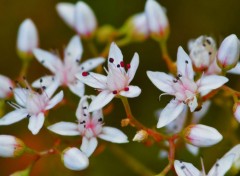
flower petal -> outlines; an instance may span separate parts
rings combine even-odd
[[[0,125],[9,125],[17,122],[22,120],[23,119],[27,117],[28,113],[26,110],[27,109],[18,109],[16,110],[15,110],[11,112],[10,112],[4,116],[0,119]]]
[[[197,156],[199,153],[199,147],[197,147],[193,145],[186,143],[186,147],[190,153],[194,155],[195,156]]]
[[[80,67],[82,71],[87,71],[91,70],[95,68],[101,64],[105,62],[105,59],[101,57],[99,57],[97,58],[89,59],[81,64],[79,67]]]
[[[127,91],[123,90],[119,92],[121,93],[118,93],[122,96],[132,98],[139,96],[141,92],[141,89],[137,86],[128,86],[128,90]]]
[[[172,85],[174,78],[171,76],[165,73],[161,72],[159,72],[147,71],[147,75],[152,82],[156,87],[162,91],[167,93],[172,94],[174,93],[174,91],[172,87]]]
[[[73,136],[80,135],[80,132],[78,130],[78,125],[74,123],[70,122],[58,122],[60,123],[56,123],[48,127],[49,130],[55,133],[65,136]]]
[[[130,68],[129,68],[127,73],[129,77],[128,83],[130,83],[133,79],[137,70],[137,69],[139,65],[139,57],[138,53],[135,53],[132,59],[130,64]]]
[[[59,15],[67,24],[68,25],[71,27],[75,26],[74,25],[74,10],[75,6],[73,4],[69,3],[58,3],[56,7],[56,9]]]
[[[44,90],[46,96],[47,94],[48,98],[52,97],[52,96],[58,88],[60,85],[60,83],[58,79],[55,79],[53,83],[50,85]]]
[[[27,103],[27,97],[29,93],[28,91],[29,91],[28,89],[20,88],[15,88],[13,89],[14,95],[14,97],[17,103],[22,106],[25,107]]]
[[[185,104],[176,100],[171,100],[169,104],[168,102],[168,105],[163,109],[161,113],[158,121],[157,128],[160,128],[167,125],[168,124],[178,117],[183,110],[185,105],[183,105]]]
[[[220,87],[226,83],[227,81],[228,83],[228,78],[227,78],[223,76],[213,75],[208,75],[210,76],[205,76],[199,80],[197,81],[198,87],[199,85],[198,91],[201,93],[203,91],[216,89]]]
[[[97,146],[98,142],[96,138],[94,137],[93,137],[89,139],[85,137],[82,138],[82,143],[80,148],[82,152],[84,152],[89,158],[95,150]]]
[[[240,62],[238,62],[235,67],[228,71],[226,72],[229,73],[239,75],[240,75]]]
[[[47,108],[46,106],[45,110],[48,110],[52,108],[61,101],[62,101],[63,97],[64,96],[63,91],[61,91],[53,97],[48,103]]]
[[[202,174],[197,168],[190,163],[180,161],[176,160],[174,162],[174,167],[176,172],[178,176],[201,176]]]
[[[115,143],[126,143],[128,142],[128,138],[123,132],[116,128],[110,127],[103,127],[102,130],[102,132],[98,137],[104,140],[109,141]]]
[[[187,54],[183,49],[181,46],[178,49],[177,58],[177,62],[178,74],[182,74],[181,75],[186,77],[192,80],[194,75],[192,64],[192,62],[190,58]]]
[[[115,63],[115,65],[120,64],[121,61],[123,61],[123,56],[121,51],[117,45],[115,44],[117,43],[112,42],[112,45],[111,43],[108,59],[108,64],[112,64],[112,62],[110,62],[110,58],[114,59],[113,63]]]
[[[97,89],[105,89],[106,87],[107,77],[103,75],[91,72],[90,71],[88,76],[83,76],[82,73],[76,74],[76,76],[80,81],[89,86]]]
[[[75,94],[79,96],[80,97],[82,97],[84,95],[85,89],[85,85],[81,82],[79,80],[75,80],[77,81],[72,84],[68,84],[69,89]]]
[[[43,113],[40,113],[36,116],[34,115],[29,118],[29,121],[28,128],[32,133],[32,134],[36,135],[40,130],[42,127],[44,123],[45,118]]]
[[[7,77],[3,75],[0,75],[0,99],[5,98],[9,95],[10,91],[11,93],[10,87],[13,87],[13,84],[11,80]]]
[[[36,88],[40,88],[44,86],[46,87],[50,86],[53,82],[54,80],[54,76],[50,75],[46,76],[44,76],[36,80],[32,83],[32,87]]]
[[[115,95],[111,92],[107,90],[105,90],[103,91],[96,96],[96,97],[91,103],[88,110],[90,111],[88,112],[92,112],[94,111],[102,108],[107,104],[113,99]]]
[[[57,71],[58,66],[62,65],[62,63],[60,59],[55,55],[49,52],[45,51],[41,49],[34,49],[33,54],[34,52],[34,55],[39,62],[43,64],[43,66],[44,66],[52,72],[52,73],[56,73]]]
[[[83,120],[85,118],[89,118],[90,114],[89,115],[88,109],[89,105],[87,100],[88,98],[88,96],[83,96],[80,101],[76,111],[76,116],[79,121]]]
[[[82,56],[83,50],[82,44],[79,36],[76,35],[72,37],[66,49],[65,50],[64,55],[65,53],[64,60],[65,64],[69,65],[74,64],[75,64],[80,61]]]

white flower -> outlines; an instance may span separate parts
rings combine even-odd
[[[85,72],[76,75],[79,80],[88,85],[100,91],[99,95],[94,99],[90,105],[89,110],[90,112],[94,111],[103,107],[107,104],[116,96],[122,96],[131,98],[136,97],[141,93],[141,89],[137,86],[133,86],[129,85],[132,80],[133,79],[139,64],[139,57],[137,53],[135,53],[132,60],[130,64],[125,64],[123,61],[123,56],[120,50],[115,43],[112,43],[110,49],[108,59],[108,71],[106,70],[108,75],[106,76],[100,74],[89,72]],[[123,68],[126,67],[127,71]]]
[[[76,30],[77,33],[83,37],[90,37],[96,29],[97,25],[97,21],[95,16],[92,10],[85,2],[81,1],[80,1],[76,3],[76,5],[69,3],[58,3],[56,7],[57,9],[57,11],[61,18],[71,27]]]
[[[78,108],[76,112],[78,123],[66,122],[60,122],[55,124],[48,127],[48,129],[58,134],[68,136],[74,136],[79,135],[83,136],[82,140],[82,144],[80,148],[88,157],[94,152],[98,144],[97,137],[101,138],[101,139],[115,143],[124,143],[128,142],[127,137],[124,133],[117,129],[112,127],[104,127],[103,124],[103,117],[102,110],[93,111],[92,113],[89,113],[88,108],[88,104],[87,99],[91,98],[93,101],[95,97],[91,96],[93,97],[83,96],[79,104]]]
[[[51,99],[50,98],[54,93],[56,89],[56,84],[52,84],[52,85],[45,89],[45,87],[41,88],[42,90],[42,94],[39,93],[32,90],[28,84],[26,88],[20,88],[22,87],[16,88],[14,89],[10,87],[10,88],[13,92],[16,102],[8,101],[8,104],[14,108],[15,108],[15,110],[7,114],[0,119],[0,125],[9,125],[17,122],[27,117],[29,118],[29,122],[28,127],[29,129],[34,135],[37,134],[42,127],[44,122],[45,117],[44,115],[48,110],[52,108],[57,104],[63,99],[63,91],[60,92]]]
[[[227,152],[224,156],[230,155],[234,154],[235,158],[234,156],[233,165],[231,171],[235,171],[233,172],[238,173],[240,169],[240,144],[239,144],[235,146]]]
[[[228,70],[236,66],[237,63],[239,59],[240,49],[240,44],[239,40],[235,34],[232,34],[230,35],[224,39],[220,46],[218,51],[217,56],[218,65],[223,69]]]
[[[9,135],[0,135],[0,156],[3,157],[14,157],[19,156],[24,152],[25,148],[25,144],[19,139],[13,136]]]
[[[190,163],[180,161],[176,160],[174,162],[174,167],[176,172],[178,176],[224,176],[225,174],[231,167],[232,166],[235,155],[234,154],[230,154],[224,156],[215,163],[208,173],[209,174],[206,174],[204,169],[204,167],[202,171],[199,170]]]
[[[184,129],[183,136],[185,140],[185,141],[195,146],[200,147],[206,147],[211,146],[221,141],[223,137],[222,136],[215,128],[209,126],[198,124],[194,125],[190,125]]]
[[[62,159],[64,163],[65,167],[67,167],[69,169],[77,171],[82,170],[88,167],[89,163],[89,160],[87,156],[82,152],[78,149],[74,147],[70,148],[68,148],[63,151],[62,155]]]
[[[150,31],[153,35],[154,36],[159,37],[163,37],[167,32],[169,27],[169,23],[165,13],[165,9],[158,3],[154,0],[147,0],[145,7],[145,11],[147,19],[148,25],[148,27]]]
[[[13,87],[13,82],[7,77],[3,75],[0,75],[0,99],[2,99],[6,98],[10,96],[12,92],[9,88],[9,87]]]
[[[41,78],[37,80],[32,84],[34,88],[35,87],[48,86],[52,83],[57,80],[59,80],[58,84],[64,86],[68,86],[71,91],[80,97],[84,95],[84,84],[80,82],[80,81],[76,79],[75,75],[84,71],[88,71],[96,67],[104,62],[106,60],[103,58],[96,58],[90,59],[80,64],[80,62],[83,51],[82,45],[79,37],[78,36],[74,36],[70,41],[67,47],[64,52],[64,61],[61,60],[58,56],[46,51],[40,49],[36,49],[34,50],[34,54],[38,61],[41,63],[47,68],[55,75],[53,76],[46,76]]]
[[[228,81],[227,77],[222,76],[212,75],[208,76],[204,76],[196,82],[194,80],[194,74],[191,61],[189,57],[181,47],[179,47],[177,57],[177,66],[178,70],[176,79],[172,75],[168,75],[162,72],[158,72],[146,71],[149,78],[155,86],[166,94],[174,96],[175,98],[171,100],[169,104],[165,107],[160,115],[157,127],[160,128],[168,124],[172,121],[177,118],[179,114],[183,111],[185,105],[188,105],[192,113],[198,107],[197,96],[202,93],[202,92],[212,90],[220,87]]]
[[[38,33],[36,27],[31,19],[25,19],[21,24],[19,28],[17,40],[17,48],[19,52],[25,55],[30,56],[28,55],[32,56],[33,49],[37,48],[39,44]]]

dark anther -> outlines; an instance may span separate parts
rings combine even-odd
[[[87,109],[86,105],[85,107],[84,105],[83,109]]]
[[[83,116],[86,116],[86,114],[83,114]]]
[[[186,168],[185,167],[184,165],[182,166],[181,167],[182,170]]]
[[[42,89],[45,90],[46,88],[46,86],[42,86]]]
[[[123,61],[120,62],[121,67],[125,67],[123,66],[125,65]]]
[[[84,70],[84,67],[82,65],[81,70]]]
[[[210,46],[211,42],[209,39],[206,39],[206,41]]]
[[[103,120],[104,119],[100,118],[99,117],[98,122],[102,122]]]
[[[185,63],[188,64],[188,62],[189,61],[185,60]]]
[[[82,76],[88,76],[90,74],[87,72],[82,72]]]
[[[109,58],[109,62],[113,63],[114,61],[114,59],[113,58]]]
[[[27,117],[28,118],[30,118],[32,116],[28,114]]]
[[[180,74],[178,74],[179,79],[181,77],[183,76]]]
[[[206,45],[207,44],[203,43],[203,46],[206,47]]]
[[[82,124],[86,123],[85,120],[81,122],[79,123]]]
[[[111,93],[116,94],[117,94],[117,90],[115,90]]]
[[[41,77],[40,82],[41,84],[43,81]]]
[[[79,63],[81,61],[77,59],[76,58],[76,62]]]
[[[129,91],[129,87],[125,87],[124,90],[125,91]]]
[[[173,80],[174,84],[175,83],[179,82],[177,80]]]
[[[213,54],[211,53],[213,52],[209,52],[209,55]]]
[[[129,64],[127,64],[126,67],[128,69],[130,69],[131,65]]]
[[[120,64],[117,64],[118,69],[120,66]]]
[[[12,91],[14,89],[11,87],[8,88]]]
[[[43,60],[41,60],[41,62],[43,65],[45,61]]]

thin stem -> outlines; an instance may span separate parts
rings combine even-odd
[[[126,37],[120,40],[116,41],[116,44],[121,47],[126,45],[130,43],[131,41],[132,40],[128,37]]]
[[[27,73],[30,61],[26,60],[23,60],[22,67],[20,71],[19,77],[20,79],[27,75]]]
[[[109,148],[115,156],[116,156],[123,162],[131,169],[136,173],[143,176],[152,176],[155,174],[138,161],[123,150],[119,147],[116,145],[112,144],[108,146],[110,147]]]
[[[220,88],[226,91],[239,97],[240,97],[240,92],[233,89],[225,85],[224,85]]]
[[[168,68],[171,73],[176,74],[176,67],[175,63],[171,60],[170,56],[169,56],[166,44],[166,40],[162,40],[159,42],[162,53],[163,60],[166,62]]]

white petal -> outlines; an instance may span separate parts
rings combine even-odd
[[[13,87],[13,84],[11,80],[7,77],[3,75],[0,75],[0,99],[5,98],[11,93],[10,87]]]
[[[55,55],[49,52],[45,51],[41,49],[34,49],[34,51],[33,52],[36,58],[39,62],[43,64],[43,66],[44,66],[52,72],[55,73],[57,73],[57,70],[58,66],[62,64],[60,59]]]
[[[82,97],[84,94],[85,90],[85,86],[82,82],[81,83],[78,79],[75,83],[71,84],[68,85],[69,88],[72,92],[80,97]]]
[[[60,122],[55,124],[54,124],[48,127],[49,130],[55,133],[65,136],[73,136],[80,135],[80,131],[79,133],[77,124],[70,122]]]
[[[170,94],[174,93],[174,91],[172,87],[172,85],[174,78],[171,76],[165,73],[161,72],[159,72],[147,71],[147,75],[152,82],[156,87],[162,91]]]
[[[105,59],[101,57],[99,57],[97,58],[89,59],[81,64],[79,67],[81,67],[81,70],[84,71],[89,71],[95,68],[101,64],[104,63]]]
[[[76,74],[76,76],[79,80],[85,84],[86,84],[91,87],[98,89],[105,89],[107,85],[106,86],[107,78],[107,77],[103,75],[91,72],[90,71],[88,76],[83,76],[82,73]]]
[[[52,97],[52,95],[53,95],[60,85],[60,83],[58,79],[55,79],[53,83],[50,85],[44,90],[46,95],[48,96],[48,98]]]
[[[198,81],[197,80],[198,87],[199,85],[198,91],[201,92],[203,91],[216,89],[220,87],[226,83],[227,81],[228,83],[228,78],[227,78],[223,76],[213,75],[208,75],[210,76],[205,76]]]
[[[211,104],[211,101],[205,101],[202,105],[202,109],[199,111],[193,112],[193,118],[192,122],[194,123],[198,123],[206,114],[208,111]]]
[[[32,134],[36,135],[40,130],[42,127],[44,123],[45,118],[43,113],[40,113],[36,116],[34,116],[34,115],[29,118],[29,121],[28,128],[32,133]]]
[[[186,147],[190,153],[194,155],[195,156],[197,156],[199,153],[199,147],[193,146],[195,145],[187,144],[186,142]]]
[[[87,100],[89,97],[87,96],[83,96],[80,101],[77,108],[76,113],[76,117],[77,117],[79,121],[83,119],[84,118],[89,118],[90,114],[89,115],[88,109],[89,105]]]
[[[208,175],[209,176],[224,176],[226,172],[230,169],[233,163],[235,155],[234,154],[230,154],[230,155],[225,156],[216,162],[209,172]]]
[[[83,50],[82,44],[79,36],[76,35],[72,37],[66,49],[65,48],[65,53],[64,60],[65,64],[76,64],[76,61],[79,62],[82,56]]]
[[[183,105],[185,104],[176,100],[171,100],[169,104],[168,102],[168,105],[163,109],[161,113],[158,121],[157,128],[160,128],[167,125],[168,124],[178,117],[179,115],[183,110],[185,105]]]
[[[75,148],[67,148],[67,149],[63,151],[63,160],[65,167],[67,167],[69,169],[78,171],[87,168],[89,164],[89,160],[87,156],[82,152],[79,149]]]
[[[177,64],[178,74],[182,74],[181,75],[186,77],[192,80],[194,76],[193,68],[192,66],[192,62],[190,58],[187,54],[183,49],[181,46],[178,48],[177,59]]]
[[[128,141],[128,137],[121,131],[116,128],[110,127],[103,127],[102,132],[99,136],[98,134],[98,137],[104,140],[109,141],[115,143],[127,143]]]
[[[129,68],[127,73],[129,77],[128,83],[130,83],[133,79],[137,70],[137,69],[139,65],[139,57],[138,53],[135,53],[132,59],[130,64],[130,68]]]
[[[17,49],[22,52],[31,53],[32,53],[33,49],[37,48],[38,46],[39,41],[38,38],[38,33],[35,25],[31,19],[27,19],[23,21],[19,28],[17,42]]]
[[[27,103],[27,98],[29,90],[22,88],[15,88],[13,89],[14,95],[14,97],[17,103],[22,106],[25,107]]]
[[[28,111],[27,113],[26,109],[18,109],[16,110],[15,110],[11,112],[10,112],[4,116],[0,119],[0,125],[9,125],[17,122],[22,120],[22,119],[26,118],[27,114],[28,116]]]
[[[32,83],[32,87],[36,88],[40,88],[44,86],[46,87],[50,86],[53,82],[54,80],[54,76],[50,75],[52,76],[48,75],[50,76],[44,76],[36,80]]]
[[[112,42],[112,44],[111,44],[108,58],[108,64],[112,64],[109,60],[111,58],[115,60],[112,62],[116,64],[114,65],[120,64],[121,61],[123,61],[123,56],[121,51],[117,45],[115,44],[117,43]]]
[[[94,111],[102,108],[106,105],[113,99],[115,95],[112,92],[105,90],[103,91],[97,95],[97,96],[91,103],[88,110],[90,111],[88,112],[92,112]]]
[[[239,75],[240,75],[240,63],[239,61],[235,67],[228,71],[226,72],[229,73]]]
[[[122,90],[119,94],[122,96],[132,98],[139,96],[141,92],[141,89],[137,86],[128,86],[129,91],[128,89],[128,91]]]
[[[56,9],[60,17],[71,27],[75,26],[74,25],[74,10],[75,6],[73,4],[69,3],[58,3],[56,7]]]
[[[98,142],[96,138],[94,137],[93,137],[89,139],[85,137],[82,138],[82,143],[80,148],[82,152],[83,152],[87,155],[86,156],[90,157],[95,150],[97,146]]]
[[[175,160],[174,163],[174,167],[176,172],[178,176],[201,176],[202,174],[197,168],[190,163],[178,161],[179,160]]]
[[[62,101],[63,97],[64,96],[63,91],[61,91],[53,97],[48,103],[48,106],[44,109],[47,110],[48,110],[52,108],[61,101]]]

